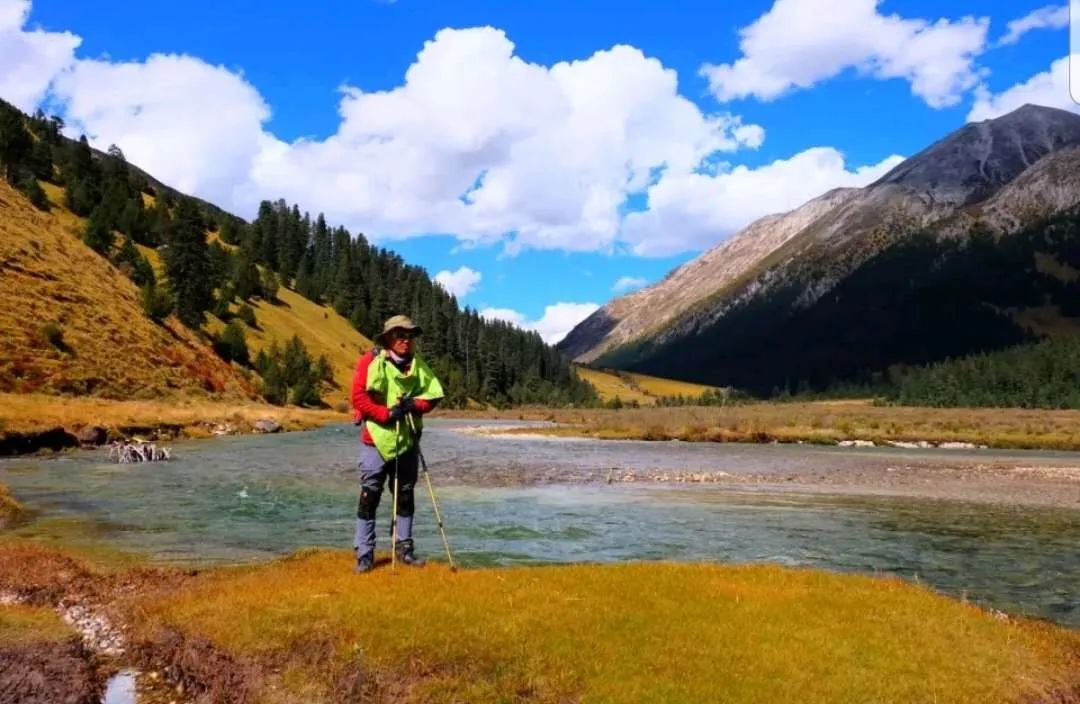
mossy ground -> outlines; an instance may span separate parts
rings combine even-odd
[[[46,641],[68,640],[77,634],[50,608],[20,605],[0,605],[0,644],[7,645]]]
[[[75,593],[123,626],[132,663],[146,671],[159,671],[198,699],[281,704],[358,701],[431,702],[833,702],[1077,704],[1080,700],[1080,633],[1045,623],[995,614],[898,579],[773,566],[662,562],[479,569],[452,572],[443,564],[393,570],[384,558],[371,574],[354,575],[351,552],[311,550],[265,564],[196,571],[179,567],[151,567],[108,556],[54,548],[10,536],[0,541],[0,590],[25,595],[43,608]],[[61,640],[69,634],[48,609],[0,608],[0,645],[22,639]]]
[[[229,656],[282,674],[272,679],[277,702],[295,694],[316,701],[335,701],[344,682],[363,681],[358,689],[373,699],[424,702],[498,701],[695,702],[1009,702],[1074,701],[1080,692],[1080,634],[1044,624],[1002,619],[980,609],[897,580],[768,566],[644,563],[450,571],[441,565],[392,571],[387,564],[364,576],[352,575],[350,554],[320,550],[262,566],[218,570],[189,580],[183,588],[139,602],[142,633],[171,628],[190,639],[205,639]]]

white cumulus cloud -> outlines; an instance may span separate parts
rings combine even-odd
[[[612,291],[616,293],[620,293],[640,288],[647,285],[648,280],[642,277],[623,276],[618,279],[612,287]]]
[[[434,275],[434,280],[441,285],[449,293],[459,299],[469,294],[478,285],[482,278],[482,274],[466,266],[461,266],[456,271],[443,270]]]
[[[81,60],[57,77],[53,87],[54,97],[64,105],[66,118],[72,125],[85,131],[92,144],[102,149],[115,143],[124,151],[126,158],[171,186],[227,207],[236,207],[237,188],[249,178],[250,166],[270,140],[261,129],[271,112],[256,89],[236,73],[189,56],[155,54],[140,62],[114,63],[101,60]],[[316,180],[316,175],[299,176]],[[264,197],[277,197],[269,192]]]
[[[976,92],[976,99],[968,115],[968,122],[980,121],[1001,116],[1029,103],[1080,112],[1080,106],[1071,99],[1069,88],[1069,57],[1064,57],[1053,62],[1048,70],[1039,73],[996,94],[981,86]]]
[[[598,303],[579,303],[559,302],[545,307],[544,313],[539,320],[530,320],[520,312],[507,308],[485,308],[479,311],[479,316],[492,320],[503,320],[524,329],[535,330],[548,344],[554,344],[560,341],[579,323],[598,309]]]
[[[964,17],[959,20],[910,18],[878,12],[879,0],[776,0],[771,9],[739,32],[742,56],[729,64],[705,64],[700,71],[708,78],[713,94],[722,101],[754,96],[762,100],[772,100],[791,90],[808,88],[849,68],[878,79],[899,78],[910,82],[912,93],[936,109],[956,104],[964,93],[976,85],[980,74],[974,58],[985,50],[989,18]]]
[[[26,27],[31,5],[29,0],[0,0],[0,97],[27,112],[32,111],[43,99],[54,77],[73,63],[75,50],[82,40],[69,32],[51,32],[40,29],[31,29]]]
[[[832,147],[813,147],[793,156],[755,168],[741,166],[713,175],[696,173],[666,176],[648,190],[648,210],[631,214],[627,217],[623,236],[637,255],[664,256],[684,251],[703,249],[713,245],[762,216],[789,210],[833,188],[864,186],[879,178],[901,162],[904,157],[893,155],[876,164],[854,168],[848,166],[842,153]]]
[[[373,93],[351,85],[342,89],[339,127],[329,138],[282,141],[264,128],[271,111],[257,90],[239,72],[191,56],[153,54],[143,61],[70,60],[43,67],[33,78],[10,72],[19,89],[4,91],[31,101],[51,82],[53,99],[76,128],[84,130],[96,147],[118,144],[130,160],[170,184],[250,217],[261,199],[282,197],[377,239],[449,233],[466,243],[502,242],[511,254],[524,248],[600,251],[613,249],[627,197],[643,191],[661,171],[688,172],[715,154],[760,146],[765,131],[728,113],[708,114],[678,93],[677,74],[632,46],[618,45],[578,60],[545,65],[530,63],[517,56],[513,42],[498,28],[443,29],[423,46],[398,87]],[[37,36],[23,27],[27,15],[9,13],[4,25],[24,40]]]
[[[1006,34],[997,41],[998,46],[1009,45],[1017,43],[1023,35],[1033,30],[1042,29],[1059,29],[1069,26],[1069,6],[1067,3],[1062,5],[1050,5],[1037,9],[1022,17],[1008,22]]]
[[[625,250],[651,255],[705,248],[762,214],[785,210],[834,186],[863,184],[894,162],[859,168],[849,167],[836,149],[816,148],[760,168],[713,167],[725,154],[761,145],[765,131],[729,113],[707,113],[679,93],[677,73],[632,46],[618,45],[580,59],[544,65],[523,60],[503,31],[489,27],[441,30],[422,47],[398,86],[382,91],[343,87],[338,129],[326,139],[281,140],[266,129],[271,107],[239,71],[185,55],[153,54],[141,61],[75,58],[78,36],[29,28],[27,0],[0,0],[0,87],[4,97],[34,103],[46,92],[73,126],[86,131],[96,147],[118,144],[130,160],[168,183],[250,218],[261,199],[282,197],[376,239],[449,233],[465,244],[500,243],[511,253],[527,248],[596,251]],[[927,100],[947,100],[973,69],[969,59],[986,35],[982,19],[930,22],[880,15],[873,0],[856,0],[828,14],[818,0],[781,0],[743,34],[744,57],[729,68],[740,76],[780,77],[766,96],[820,79],[818,74],[787,75],[786,68],[825,66],[827,73],[853,64],[879,75],[904,75]],[[810,38],[785,44],[791,63],[766,61],[765,41],[808,9],[837,18],[835,23],[806,22]],[[823,25],[834,26],[825,63],[816,62]],[[626,214],[629,197],[646,195],[649,211]],[[764,89],[734,80],[713,85],[744,93]],[[862,22],[874,50],[870,52],[854,26]],[[890,42],[905,46],[900,55],[877,50]],[[862,47],[853,54],[845,38]]]
[[[618,231],[620,207],[631,193],[644,189],[657,169],[690,170],[712,153],[760,145],[764,131],[727,114],[707,115],[677,92],[677,74],[631,46],[615,46],[584,59],[547,66],[529,63],[515,55],[513,44],[501,30],[485,27],[460,30],[443,29],[421,50],[400,87],[371,93],[347,87],[340,108],[342,121],[337,133],[325,140],[277,144],[263,151],[251,169],[253,194],[278,193],[333,214],[350,225],[378,235],[401,236],[447,231],[468,242],[505,241],[511,252],[527,247],[590,251],[611,248]]]

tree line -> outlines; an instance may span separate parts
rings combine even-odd
[[[893,369],[885,397],[889,402],[903,405],[949,407],[1002,407],[1080,409],[1080,335],[1065,335],[1007,349],[960,358],[920,367]]]
[[[434,282],[423,268],[405,263],[399,255],[369,243],[365,236],[330,224],[322,214],[314,217],[283,201],[263,201],[251,224],[188,196],[155,185],[127,163],[122,152],[113,146],[103,155],[92,150],[84,136],[74,141],[63,136],[64,121],[39,111],[30,118],[0,100],[0,165],[7,180],[20,187],[38,208],[50,207],[39,180],[64,186],[65,207],[86,220],[83,239],[91,248],[112,260],[140,286],[145,312],[158,321],[172,314],[191,329],[201,330],[209,313],[229,323],[213,344],[221,356],[254,369],[262,377],[264,397],[273,401],[315,402],[323,371],[296,339],[253,359],[247,351],[240,320],[256,325],[249,303],[258,297],[273,304],[282,285],[313,301],[330,305],[366,337],[375,338],[387,317],[404,312],[424,327],[421,351],[445,384],[449,406],[463,406],[470,400],[502,406],[528,403],[595,405],[595,389],[578,377],[566,359],[538,335],[503,322],[484,319]],[[164,278],[159,279],[135,244],[158,249],[162,256]],[[209,241],[206,233],[216,232],[221,243]],[[300,373],[298,360],[307,360],[306,372]]]
[[[256,218],[249,224],[233,219],[223,223],[220,232],[223,241],[236,246],[234,268],[239,277],[232,283],[237,292],[246,284],[254,285],[257,266],[271,273],[310,300],[330,305],[359,331],[374,340],[387,317],[403,311],[424,328],[421,351],[447,387],[449,405],[461,406],[471,399],[495,405],[538,403],[557,405],[596,403],[595,391],[576,374],[566,359],[535,332],[521,330],[506,322],[482,318],[474,309],[460,307],[455,298],[431,279],[423,268],[405,263],[399,255],[369,243],[364,235],[350,233],[345,227],[329,225],[322,213],[314,218],[281,200],[261,202]]]

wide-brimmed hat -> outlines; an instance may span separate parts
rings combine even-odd
[[[415,335],[422,335],[422,328],[411,320],[408,316],[402,315],[395,315],[385,321],[382,331],[377,337],[377,341],[383,344],[387,344],[386,339],[387,334],[395,330],[405,330],[411,332]]]

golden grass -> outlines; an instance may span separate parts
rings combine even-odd
[[[586,367],[577,367],[576,370],[580,378],[593,385],[602,401],[607,402],[612,401],[617,397],[624,403],[630,403],[634,401],[642,405],[652,405],[656,399],[642,389],[631,384],[624,378],[617,373],[611,371],[594,369]]]
[[[347,319],[337,313],[332,307],[318,304],[282,286],[278,294],[279,302],[271,303],[258,299],[252,303],[258,326],[257,330],[245,326],[245,333],[252,357],[260,350],[268,347],[275,339],[281,346],[294,335],[299,336],[313,357],[325,354],[333,367],[335,386],[323,393],[323,400],[333,406],[349,402],[349,391],[356,362],[361,354],[372,347],[372,341],[358,332]],[[219,329],[221,323],[214,318],[213,329]]]
[[[65,398],[41,394],[0,394],[0,432],[33,432],[61,426],[69,430],[88,425],[99,425],[109,430],[170,428],[192,437],[206,436],[216,426],[228,425],[238,432],[248,432],[258,419],[274,419],[287,430],[309,429],[330,423],[347,421],[347,417],[335,411],[273,406],[254,402],[215,402],[182,398],[147,401],[117,401],[92,397]]]
[[[60,619],[55,612],[47,608],[18,605],[0,605],[0,645],[27,644],[32,642],[65,640],[75,635],[74,630]]]
[[[26,512],[24,508],[10,493],[6,485],[0,484],[0,530],[2,530],[19,523],[25,518]]]
[[[868,401],[849,400],[837,402],[783,403],[760,403],[723,407],[696,407],[621,409],[527,409],[485,414],[492,417],[554,420],[566,426],[541,429],[530,428],[519,432],[588,436],[607,439],[628,439],[733,442],[803,442],[831,444],[844,440],[869,440],[879,444],[893,441],[966,442],[998,448],[1080,450],[1080,410],[982,409],[951,409],[875,406]]]
[[[680,395],[690,397],[700,397],[702,393],[713,388],[705,385],[671,379],[668,379],[635,373],[624,373],[629,377],[641,388],[647,393],[654,396],[675,396]]]
[[[509,701],[682,702],[994,702],[1070,701],[1051,697],[1080,686],[1080,636],[1072,631],[1026,621],[1002,621],[981,610],[900,581],[770,566],[650,563],[473,570],[453,574],[441,565],[392,572],[387,565],[364,577],[351,574],[351,555],[319,550],[267,565],[212,571],[163,596],[140,602],[136,609],[144,635],[164,626],[210,641],[234,657],[265,664],[283,674],[279,684],[310,701],[327,701],[348,672],[360,672],[387,700],[419,702]]]
[[[21,194],[3,182],[0,187],[0,301],[0,392],[95,395],[113,398],[148,398],[178,395],[237,400],[255,396],[251,381],[218,358],[203,341],[172,318],[159,326],[144,315],[135,285],[115,267],[85,246],[80,239],[82,221],[60,206],[63,191],[50,184],[43,184],[54,206],[50,213],[37,212]],[[62,344],[51,343],[41,331],[47,323],[62,331]]]
[[[618,397],[624,404],[635,401],[641,405],[654,405],[658,396],[676,396],[699,397],[704,392],[712,388],[708,386],[636,373],[611,370],[602,370],[579,366],[576,369],[580,377],[592,384],[596,389],[602,401],[607,402]]]

